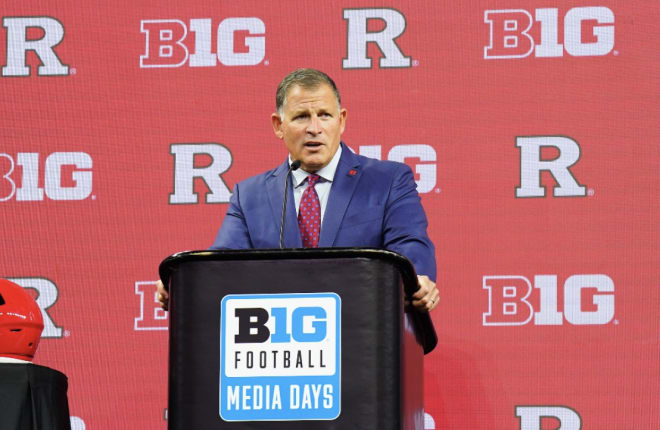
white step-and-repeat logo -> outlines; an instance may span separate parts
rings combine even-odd
[[[570,276],[565,280],[563,288],[563,312],[560,312],[558,302],[560,298],[557,275],[535,275],[533,286],[528,278],[521,276],[483,276],[482,288],[488,292],[487,311],[483,313],[483,326],[518,326],[528,324],[533,320],[533,325],[563,325],[564,320],[573,325],[606,325],[614,319],[615,305],[615,284],[609,276],[602,274],[580,274]],[[538,288],[540,297],[537,310],[528,299],[534,290]]]
[[[45,154],[20,152],[16,154],[0,153],[0,203],[11,200],[22,201],[34,201],[53,200],[60,201],[85,200],[92,194],[93,164],[92,156],[84,152],[55,152],[42,157]]]
[[[568,10],[563,18],[563,29],[559,24],[559,12],[557,8],[539,8],[534,11],[534,17],[528,10],[518,9],[485,10],[484,15],[484,22],[490,26],[490,43],[484,47],[484,59],[509,59],[529,57],[533,52],[535,57],[543,58],[554,57],[563,57],[565,51],[573,57],[605,56],[614,50],[614,15],[611,9],[601,6],[590,6],[588,7],[576,7]],[[536,24],[540,27],[540,40],[535,40],[529,33]],[[563,31],[563,44],[558,42]]]
[[[217,25],[216,35],[217,43],[214,50],[212,46],[213,22],[211,18],[190,19],[188,27],[185,22],[178,19],[166,19],[142,20],[140,28],[145,37],[145,52],[140,57],[140,68],[180,67],[187,63],[189,67],[215,67],[219,63],[225,66],[252,66],[261,63],[265,56],[265,23],[258,17],[229,17],[220,21]],[[194,34],[194,47],[191,53],[188,46],[184,42],[189,36],[189,31]],[[235,47],[235,38],[237,45],[241,44],[248,48],[246,52],[237,51]],[[240,42],[236,35],[247,31],[247,35]]]
[[[37,76],[69,76],[69,66],[61,61],[55,49],[64,39],[65,29],[63,24],[56,18],[44,16],[30,16],[28,17],[4,17],[1,24],[6,30],[6,63],[2,68],[1,76],[6,77],[27,77],[31,75],[31,67],[27,62],[28,52],[32,51],[39,58],[40,64],[37,68]],[[41,37],[31,39],[28,35],[28,30],[36,30],[42,33]]]

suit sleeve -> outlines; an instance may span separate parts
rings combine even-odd
[[[225,249],[248,249],[253,248],[244,214],[240,205],[239,188],[237,183],[234,187],[230,200],[230,204],[216,238],[210,249],[214,250]]]
[[[436,276],[435,248],[427,233],[428,221],[418,193],[412,170],[407,165],[401,165],[397,169],[392,182],[385,210],[383,233],[385,248],[399,253],[410,259],[418,275],[426,275],[435,282]]]

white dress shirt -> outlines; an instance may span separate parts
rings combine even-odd
[[[322,178],[315,185],[315,189],[319,198],[321,211],[321,223],[323,222],[324,214],[333,180],[340,158],[342,150],[341,144],[338,148],[328,165],[327,165],[315,173]],[[305,180],[310,174],[301,168],[292,172],[293,188],[294,197],[295,201],[296,213],[299,214],[299,208],[302,195],[308,184]],[[292,161],[289,155],[289,166]]]

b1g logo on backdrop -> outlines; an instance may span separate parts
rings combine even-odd
[[[540,430],[551,427],[545,425],[544,421],[552,421],[552,428],[559,430],[578,430],[582,429],[582,420],[580,416],[574,409],[564,406],[538,406],[516,406],[515,411],[515,416],[519,418],[520,422],[519,430]],[[557,427],[557,423],[560,425]]]
[[[167,312],[162,309],[158,300],[157,281],[139,281],[135,283],[135,293],[139,298],[140,303],[138,316],[134,318],[134,331],[168,330],[168,319]]]
[[[340,403],[341,331],[340,327],[341,305],[340,297],[334,293],[231,295],[225,296],[221,302],[220,417],[226,421],[307,420],[333,420],[339,416],[341,407]]]
[[[37,76],[69,76],[69,66],[62,62],[54,49],[64,40],[64,27],[60,21],[52,17],[32,16],[30,17],[6,17],[2,18],[2,24],[6,31],[6,64],[2,69],[2,77],[26,77],[31,75],[30,68],[27,64],[27,51],[33,51],[42,63],[37,69]],[[34,38],[29,35],[31,30],[35,33]]]
[[[189,67],[215,67],[218,62],[225,66],[249,66],[256,65],[262,62],[265,56],[265,24],[261,19],[254,17],[223,18],[217,25],[215,51],[212,47],[213,33],[213,23],[211,18],[190,19],[188,27],[183,21],[177,19],[141,20],[141,31],[145,36],[145,53],[140,56],[140,68],[180,67],[187,63]],[[189,46],[186,42],[189,35],[188,30],[194,34],[194,46],[191,53]],[[239,41],[236,35],[249,34]]]
[[[411,67],[411,58],[403,53],[396,41],[406,30],[406,18],[401,12],[390,8],[361,8],[359,9],[344,9],[343,18],[348,22],[347,37],[347,57],[343,59],[342,64],[343,69],[372,69],[372,61],[367,55],[367,48],[369,43],[375,43],[383,55],[379,61],[379,68],[406,68]],[[368,31],[369,21],[379,21],[385,25],[380,31]]]
[[[484,59],[508,59],[529,57],[533,52],[535,57],[563,57],[564,51],[573,56],[602,56],[612,52],[614,45],[614,14],[609,8],[600,6],[578,7],[568,10],[563,19],[563,44],[559,43],[561,29],[559,25],[559,14],[557,8],[541,8],[535,10],[535,20],[529,11],[520,9],[485,10],[484,15],[484,22],[489,25],[490,37],[488,46],[484,47]],[[530,32],[536,21],[538,25],[538,34],[535,41]],[[588,29],[588,33],[583,34],[583,29]]]
[[[78,200],[84,200],[92,194],[92,170],[93,163],[90,155],[83,152],[55,152],[46,156],[44,162],[40,162],[41,154],[19,152],[14,156],[4,153],[0,153],[0,202],[8,201],[14,199],[18,201],[43,201],[46,197],[51,200],[63,201]],[[43,177],[43,186],[39,185]]]
[[[436,186],[437,158],[435,149],[432,146],[424,144],[409,144],[407,145],[396,145],[391,148],[387,156],[387,160],[405,163],[408,159],[419,160],[419,162],[414,164],[413,172],[419,177],[416,179],[417,189],[420,194],[428,193],[434,190]],[[382,160],[382,145],[363,145],[359,147],[359,154],[371,158]]]
[[[541,172],[549,172],[557,184],[553,189],[552,196],[557,197],[583,197],[587,195],[587,189],[585,185],[579,184],[570,169],[579,161],[581,154],[581,149],[577,141],[569,137],[563,136],[522,136],[516,138],[516,145],[520,150],[520,186],[515,189],[515,197],[522,198],[545,197],[546,189],[541,184]],[[558,154],[550,159],[545,159],[541,153],[545,150],[553,151]]]
[[[565,320],[573,325],[604,325],[613,320],[615,308],[614,281],[605,274],[585,274],[583,275],[572,275],[565,280],[563,288],[563,313],[558,310],[558,280],[556,275],[535,275],[534,280],[534,288],[539,290],[540,295],[536,312],[529,299],[533,290],[531,282],[524,276],[483,276],[482,288],[488,292],[487,311],[483,313],[483,326],[514,326],[527,324],[533,320],[534,325],[562,325]]]

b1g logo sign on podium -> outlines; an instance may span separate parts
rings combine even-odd
[[[221,418],[226,421],[313,420],[333,420],[340,415],[341,319],[341,300],[336,293],[303,293],[297,294],[226,295],[221,302],[220,406],[219,410]]]

